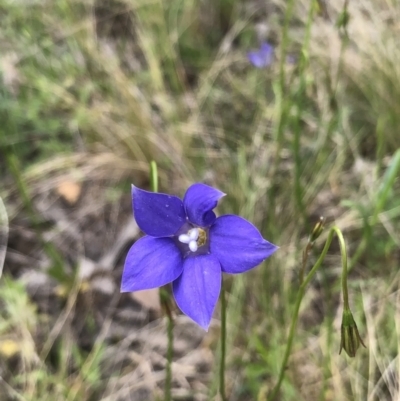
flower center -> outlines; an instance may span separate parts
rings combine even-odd
[[[207,235],[206,231],[200,228],[198,228],[199,232],[199,236],[197,242],[198,246],[200,247],[206,244],[207,240]]]
[[[209,244],[210,239],[209,234],[209,229],[206,227],[200,227],[196,226],[187,220],[173,237],[174,242],[180,251],[184,259],[188,257],[195,257],[201,255],[205,255],[210,253]]]
[[[197,252],[199,248],[205,245],[207,241],[207,234],[205,230],[201,228],[197,227],[195,227],[188,230],[187,233],[182,234],[178,236],[178,241],[183,244],[187,244],[191,252]]]

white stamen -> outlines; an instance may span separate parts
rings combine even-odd
[[[192,238],[188,237],[190,236],[186,234],[183,234],[179,235],[178,239],[181,243],[188,244],[191,242]]]
[[[189,231],[189,238],[192,240],[197,241],[197,240],[199,236],[199,229],[197,228],[193,228],[193,229]]]
[[[196,240],[191,240],[189,243],[189,248],[192,252],[196,252],[198,248],[198,246]]]

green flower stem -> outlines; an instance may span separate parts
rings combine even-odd
[[[289,101],[285,98],[286,72],[286,55],[288,46],[290,41],[289,34],[289,30],[290,22],[292,18],[295,4],[295,0],[288,0],[286,6],[284,17],[284,22],[282,32],[282,39],[280,44],[279,67],[279,79],[278,84],[275,88],[275,93],[278,99],[276,103],[279,108],[279,120],[277,126],[277,130],[275,134],[275,139],[277,143],[275,154],[275,162],[273,166],[274,173],[278,167],[280,159],[279,156],[282,146],[282,141],[287,115],[288,117]]]
[[[162,288],[160,290],[160,301],[163,308],[166,313],[167,319],[167,350],[166,357],[167,361],[166,366],[166,375],[164,391],[165,401],[171,401],[172,399],[171,391],[172,383],[172,370],[173,350],[173,346],[174,338],[173,333],[174,323],[171,309],[170,296],[169,292],[166,289]],[[158,174],[157,163],[154,161],[150,161],[150,184],[152,192],[158,192]]]
[[[172,401],[171,389],[172,385],[172,368],[173,352],[174,334],[173,336],[174,323],[171,306],[171,296],[166,286],[161,288],[159,293],[160,297],[160,301],[163,310],[167,318],[167,343],[165,375],[164,396],[164,401]]]
[[[342,259],[342,282],[344,306],[348,306],[347,272],[347,259],[346,248],[343,236],[339,228],[335,226],[330,229],[330,230],[323,250],[319,258],[302,283],[298,291],[291,323],[288,339],[284,356],[280,370],[278,381],[273,390],[268,400],[273,401],[275,400],[277,396],[284,378],[284,377],[291,351],[298,320],[299,312],[302,300],[307,286],[321,265],[325,258],[331,244],[334,234],[336,234],[339,241]]]
[[[225,371],[226,349],[226,301],[224,285],[222,280],[221,293],[221,340],[220,338],[221,343],[220,364],[220,368],[219,372],[220,378],[220,386],[219,384],[220,391],[221,401],[227,401],[225,390]]]
[[[309,242],[308,243],[304,251],[303,250],[302,265],[299,276],[299,282],[301,286],[302,284],[304,279],[304,275],[308,259],[308,257],[313,245],[313,243]]]
[[[168,321],[167,330],[168,343],[167,348],[167,361],[166,370],[165,393],[165,401],[171,401],[172,399],[171,393],[172,373],[173,346],[174,339],[173,334],[173,330],[174,324],[173,320],[172,315],[169,310],[167,314]]]
[[[303,173],[303,169],[301,149],[301,144],[300,140],[302,135],[302,112],[301,108],[296,106],[292,124],[294,134],[292,147],[294,159],[294,189],[295,203],[302,218],[307,224],[305,204],[304,203],[304,189],[301,180]],[[305,98],[306,88],[307,90],[306,70],[309,63],[309,48],[311,33],[311,29],[313,25],[313,19],[316,9],[316,0],[312,0],[308,14],[304,39],[300,54],[299,64],[298,64],[300,80],[298,89],[293,95],[293,104],[300,105],[306,102]],[[281,54],[281,62],[286,61],[286,57]]]
[[[153,192],[158,192],[158,172],[157,165],[155,161],[151,161],[150,164],[150,180],[151,188]]]
[[[347,281],[348,276],[347,259],[347,255],[345,241],[342,232],[336,227],[332,227],[335,232],[338,238],[341,252],[342,264],[342,268],[341,283],[342,287],[343,303],[344,309],[349,309],[349,301]]]
[[[311,234],[308,240],[307,246],[306,247],[303,252],[302,263],[302,265],[299,276],[299,284],[301,285],[303,284],[304,276],[308,260],[308,257],[312,249],[315,242],[321,234],[324,229],[324,222],[325,220],[323,216],[320,216],[320,218],[316,225],[315,225]]]

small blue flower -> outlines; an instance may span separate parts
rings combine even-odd
[[[270,44],[266,42],[263,42],[260,47],[260,49],[256,51],[252,51],[247,54],[248,59],[252,65],[256,67],[257,68],[264,68],[272,64],[274,55],[274,47]]]
[[[174,296],[179,309],[207,331],[215,306],[219,297],[221,286],[222,272],[234,274],[246,272],[259,264],[277,250],[276,246],[263,239],[259,231],[251,223],[236,215],[225,215],[217,218],[213,210],[224,193],[202,183],[196,183],[189,187],[182,202],[178,197],[160,193],[149,192],[133,186],[132,191],[134,216],[139,227],[147,235],[135,242],[129,251],[125,263],[122,279],[121,292],[129,292],[159,287],[172,282]]]

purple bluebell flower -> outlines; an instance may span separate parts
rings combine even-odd
[[[207,331],[221,288],[222,272],[234,274],[246,272],[259,264],[276,251],[277,247],[264,239],[256,227],[246,220],[236,215],[224,215],[217,218],[213,210],[224,193],[205,184],[197,183],[189,187],[183,199],[162,193],[147,192],[132,185],[133,208],[135,219],[141,230],[147,235],[135,242],[128,253],[123,270],[121,292],[131,292],[159,287],[172,282],[175,300],[180,310]]]
[[[274,47],[270,44],[264,41],[261,45],[259,50],[255,51],[248,52],[247,57],[251,64],[257,68],[264,68],[272,64],[274,55]]]

